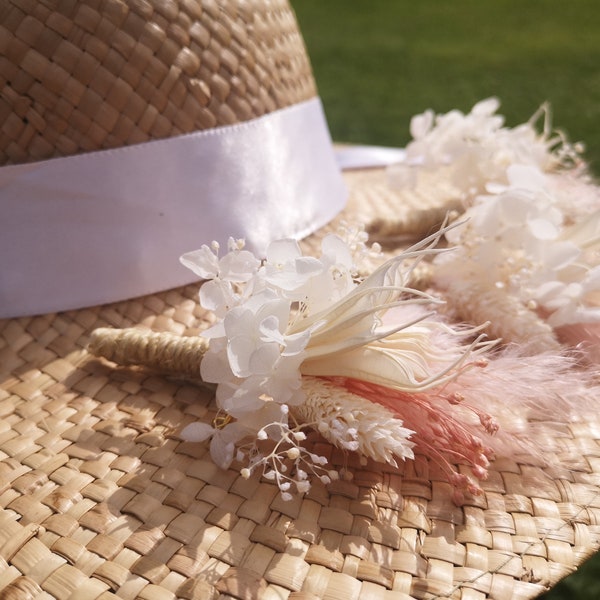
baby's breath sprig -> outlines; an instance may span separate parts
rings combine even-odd
[[[322,483],[327,484],[340,478],[340,473],[328,466],[328,459],[309,450],[301,444],[307,439],[303,429],[314,424],[306,424],[290,426],[284,422],[274,422],[267,425],[258,431],[255,441],[248,445],[240,447],[240,453],[239,458],[246,457],[248,465],[240,470],[241,477],[249,479],[255,471],[259,471],[264,478],[277,484],[284,500],[292,500],[292,491],[303,494],[309,491],[313,480],[317,477]],[[265,450],[264,445],[270,445],[270,450]]]

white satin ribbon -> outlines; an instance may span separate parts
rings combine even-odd
[[[359,145],[355,146],[341,147],[336,150],[336,159],[339,167],[344,170],[386,167],[398,163],[404,162],[406,158],[406,153],[404,149],[391,147],[375,146]]]
[[[0,168],[0,317],[14,317],[90,306],[144,295],[190,283],[197,278],[177,262],[180,255],[215,239],[225,246],[228,237],[245,238],[248,248],[261,256],[271,240],[284,237],[302,238],[324,225],[343,208],[347,195],[335,158],[320,99],[314,99],[241,124],[132,146],[21,165]]]

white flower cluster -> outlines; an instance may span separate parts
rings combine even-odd
[[[478,196],[464,215],[468,220],[465,226],[448,232],[447,237],[455,251],[436,257],[435,282],[449,291],[449,296],[479,318],[486,317],[492,321],[492,332],[507,341],[527,342],[535,328],[535,321],[541,318],[552,328],[581,323],[600,323],[600,209],[575,224],[566,218],[561,208],[561,200],[552,193],[551,181],[534,167],[514,165],[507,169],[508,184],[505,188],[494,187],[497,193]],[[553,336],[543,340],[543,330],[538,328],[538,349],[551,349],[555,343]],[[493,296],[507,300],[498,302],[491,300]],[[486,304],[478,308],[472,307],[473,303]],[[510,311],[514,299],[519,303]]]
[[[505,127],[503,116],[496,114],[500,103],[493,97],[476,104],[468,115],[455,110],[437,116],[430,110],[413,118],[411,124],[412,141],[406,149],[406,161],[389,172],[396,185],[418,185],[420,172],[426,172],[436,181],[449,181],[464,205],[466,225],[449,231],[446,239],[456,247],[454,251],[435,258],[434,284],[446,290],[449,304],[454,305],[459,317],[472,322],[491,321],[489,332],[507,342],[527,343],[532,351],[559,350],[556,328],[581,324],[600,323],[600,192],[590,181],[580,154],[583,146],[570,144],[561,132],[552,132],[548,106],[543,105],[529,121],[513,128]],[[536,125],[541,118],[544,123],[539,134]]]
[[[217,399],[220,407],[232,417],[241,419],[261,411],[268,411],[267,423],[272,420],[273,403],[295,405],[303,401],[303,394],[300,388],[300,366],[306,355],[305,350],[313,332],[322,326],[318,320],[307,327],[303,323],[309,315],[318,314],[336,303],[354,288],[356,268],[349,246],[337,235],[327,235],[322,242],[322,255],[320,259],[302,255],[298,242],[290,239],[276,240],[269,245],[264,262],[259,261],[252,253],[244,249],[241,241],[229,240],[229,253],[218,259],[218,246],[211,249],[206,246],[182,257],[182,263],[207,281],[200,289],[200,300],[203,307],[214,312],[221,320],[202,334],[210,341],[210,347],[201,364],[201,376],[204,381],[218,384]]]
[[[265,476],[275,479],[286,495],[292,481],[287,463],[293,462],[294,483],[298,491],[307,491],[307,470],[323,479],[331,479],[333,474],[324,472],[324,459],[307,452],[299,444],[306,438],[289,413],[306,399],[302,387],[301,365],[308,357],[336,352],[336,338],[330,335],[341,328],[332,316],[331,307],[337,307],[340,314],[348,314],[356,303],[361,306],[360,297],[347,300],[358,287],[356,263],[380,249],[376,246],[369,249],[365,244],[367,236],[363,230],[342,226],[347,242],[337,235],[328,235],[322,241],[321,258],[303,256],[297,241],[287,239],[274,241],[268,247],[265,260],[261,261],[245,249],[242,241],[230,239],[227,253],[219,259],[217,243],[182,256],[181,262],[207,281],[201,286],[200,300],[203,307],[214,312],[219,322],[202,334],[211,342],[202,360],[199,373],[204,381],[217,384],[216,402],[224,417],[216,427],[196,422],[183,430],[182,437],[190,441],[210,440],[211,456],[220,467],[228,468],[234,459],[248,458],[248,466],[241,473],[245,475],[260,466]],[[371,312],[354,316],[355,332],[366,334],[366,343],[371,339],[377,321]],[[272,443],[274,448],[265,453],[257,448],[263,441]],[[362,321],[366,331],[362,333],[357,324]]]
[[[477,102],[468,115],[455,109],[445,114],[435,115],[431,109],[412,118],[410,128],[413,139],[406,148],[406,160],[401,164],[391,167],[389,171],[390,179],[394,186],[418,185],[420,172],[436,170],[443,173],[444,177],[453,184],[467,205],[479,194],[484,193],[489,182],[507,185],[506,170],[511,165],[517,164],[534,166],[543,171],[550,171],[577,161],[581,146],[568,144],[561,132],[551,132],[548,106],[542,106],[528,122],[513,128],[504,127],[504,116],[496,114],[500,104],[496,97]],[[536,129],[536,123],[541,117],[545,118],[541,135]]]

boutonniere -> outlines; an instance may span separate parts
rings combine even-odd
[[[213,422],[190,423],[181,430],[180,437],[189,442],[209,443],[211,457],[222,468],[238,465],[244,478],[258,473],[278,485],[284,498],[307,491],[315,477],[326,483],[342,475],[305,444],[307,427],[312,428],[337,447],[392,466],[414,457],[415,451],[425,454],[438,464],[455,490],[455,500],[462,500],[464,492],[480,493],[479,480],[485,479],[496,448],[508,448],[515,432],[523,432],[528,410],[552,402],[555,415],[566,409],[568,398],[586,396],[585,383],[576,373],[569,375],[570,362],[563,358],[531,357],[524,361],[513,353],[495,353],[496,340],[487,340],[480,327],[450,325],[436,310],[442,301],[428,293],[410,287],[411,277],[421,261],[432,259],[444,252],[435,245],[450,230],[449,226],[385,262],[366,277],[358,275],[360,261],[380,249],[367,246],[363,230],[346,228],[342,234],[323,237],[320,258],[304,256],[295,240],[277,240],[269,246],[265,260],[260,260],[233,239],[224,255],[215,244],[184,255],[181,261],[206,281],[200,288],[200,304],[215,315],[215,323],[198,338],[175,338],[171,335],[101,330],[92,338],[92,351],[123,363],[149,363],[194,377],[214,386],[218,413]],[[542,388],[540,382],[550,374],[565,373],[562,381]],[[513,379],[511,400],[506,399],[503,386]],[[469,466],[469,475],[459,471],[458,464]],[[564,402],[555,402],[557,392],[566,398]],[[497,434],[503,422],[509,425]]]

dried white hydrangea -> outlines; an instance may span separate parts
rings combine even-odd
[[[534,167],[515,165],[507,169],[508,186],[493,189],[498,193],[479,196],[465,214],[467,221],[463,227],[453,229],[446,234],[454,250],[436,258],[434,280],[436,285],[447,290],[447,297],[462,317],[490,320],[493,334],[510,341],[529,345],[533,351],[556,350],[559,345],[553,329],[583,323],[600,323],[600,209],[588,215],[578,223],[573,223],[564,214],[560,199],[554,195],[546,177]]]
[[[407,145],[405,161],[388,169],[390,181],[394,187],[418,187],[420,171],[436,171],[440,178],[451,183],[467,207],[475,197],[485,192],[490,183],[507,185],[506,173],[509,166],[518,164],[538,167],[540,171],[551,172],[561,167],[570,166],[580,161],[581,144],[571,145],[560,131],[552,131],[549,106],[544,104],[528,121],[513,128],[506,127],[504,117],[496,113],[501,103],[495,98],[489,98],[476,103],[469,114],[456,110],[436,115],[431,109],[411,119],[410,130],[413,140]],[[543,120],[542,132],[538,133],[536,126],[539,119]]]

